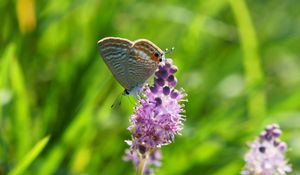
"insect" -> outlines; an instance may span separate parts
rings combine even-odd
[[[114,76],[117,80],[125,89],[122,95],[128,95],[133,94],[137,97],[140,92],[145,82],[153,75],[159,64],[161,62],[165,60],[164,52],[158,47],[150,41],[145,39],[139,39],[133,42],[127,39],[115,37],[107,37],[98,41],[98,47],[101,55],[104,61]]]

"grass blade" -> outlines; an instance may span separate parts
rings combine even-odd
[[[261,65],[261,59],[259,53],[258,43],[255,31],[250,15],[249,11],[246,4],[244,0],[239,0],[237,1],[231,0],[229,1],[233,11],[239,31],[240,39],[241,39],[242,49],[244,53],[244,57],[243,59],[245,72],[246,80],[248,91],[248,106],[249,114],[250,118],[254,119],[254,121],[260,121],[265,115],[266,111],[265,107],[266,105],[265,94],[263,86],[263,78],[264,80],[263,71]]]
[[[20,163],[8,174],[11,175],[16,175],[23,174],[23,173],[30,165],[36,158],[47,144],[49,140],[50,136],[47,136],[41,140],[34,146],[30,152],[25,155],[24,159],[20,161]]]

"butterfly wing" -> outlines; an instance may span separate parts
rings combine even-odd
[[[131,88],[139,87],[137,86],[142,86],[149,78],[149,77],[153,75],[158,66],[160,57],[164,56],[163,55],[163,51],[149,41],[144,39],[141,39],[134,42],[132,47],[129,53],[128,58],[126,65],[126,70],[128,70],[128,80],[133,87]],[[158,57],[155,57],[156,54],[158,54]]]
[[[128,81],[128,69],[126,65],[128,61],[128,56],[130,52],[130,50],[133,44],[132,42],[126,39],[113,37],[108,37],[98,41],[98,47],[101,55],[103,59],[116,79],[125,89],[129,90],[133,87],[130,81]]]
[[[157,68],[159,63],[163,56],[164,52],[151,42],[147,40],[143,39],[138,40],[134,42],[134,43],[126,39],[113,37],[108,37],[103,39],[98,42],[99,51],[105,62],[115,77],[124,88],[129,92],[131,92],[140,87],[144,84],[155,71]]]

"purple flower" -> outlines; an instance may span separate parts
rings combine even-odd
[[[281,131],[278,124],[271,124],[273,125],[268,125],[265,129],[256,140],[249,145],[250,149],[248,153],[245,156],[246,165],[241,173],[243,175],[272,175],[276,174],[280,175],[284,175],[287,173],[292,171],[291,166],[287,164],[287,160],[285,160],[285,153],[287,149],[287,144],[279,140],[281,133]]]
[[[148,155],[148,157],[158,150],[161,146],[169,144],[173,142],[175,135],[177,135],[181,132],[183,125],[182,121],[184,120],[183,111],[184,113],[183,106],[181,103],[186,95],[183,89],[179,90],[175,89],[177,81],[173,74],[177,71],[177,67],[173,65],[171,59],[167,59],[166,62],[160,64],[158,69],[155,74],[154,84],[145,88],[140,98],[133,114],[130,119],[131,125],[128,129],[132,135],[132,140],[126,142],[130,145],[130,154],[133,158],[128,160],[132,160],[136,167],[140,160]],[[152,159],[148,158],[148,162]]]

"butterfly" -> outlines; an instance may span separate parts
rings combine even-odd
[[[165,54],[162,50],[149,40],[143,39],[139,39],[133,42],[127,39],[116,37],[107,37],[98,41],[98,46],[100,54],[108,67],[117,81],[125,88],[123,95],[128,95],[133,94],[137,97],[140,92],[144,84],[154,73],[158,67],[159,63],[165,60]]]

